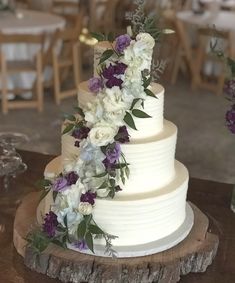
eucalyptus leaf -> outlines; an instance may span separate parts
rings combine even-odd
[[[113,32],[109,32],[107,38],[109,42],[113,42],[115,38]]]
[[[109,49],[105,51],[104,52],[101,56],[99,63],[100,64],[101,64],[111,57],[114,53],[115,52],[111,49]]]
[[[92,214],[88,215],[84,215],[84,219],[87,226],[88,227],[89,226],[92,219]]]
[[[138,118],[150,118],[152,117],[143,111],[138,109],[133,109],[132,112],[133,115]]]
[[[62,133],[62,134],[66,134],[70,132],[74,129],[75,125],[73,124],[68,124],[64,129]]]
[[[117,163],[119,164],[115,164],[114,167],[115,169],[119,169],[127,167],[129,164],[127,163]]]
[[[93,242],[93,238],[91,233],[89,231],[85,236],[85,240],[87,245],[90,250],[94,253]]]
[[[109,182],[111,187],[115,187],[115,179],[110,179]]]
[[[45,190],[47,189],[43,190],[40,196],[39,201],[40,202],[45,198],[50,191],[50,189]]]
[[[64,224],[66,228],[68,227],[67,218],[67,213],[64,217],[63,222],[64,220]]]
[[[126,112],[126,114],[124,118],[124,122],[131,128],[135,130],[137,130],[136,126],[135,125],[134,119],[133,118],[129,112]]]

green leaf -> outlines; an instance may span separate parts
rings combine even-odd
[[[64,129],[62,133],[63,134],[64,134],[68,133],[72,131],[75,125],[73,124],[68,124]]]
[[[85,220],[83,220],[79,223],[78,227],[77,232],[78,239],[83,239],[86,233],[86,224]]]
[[[91,233],[89,231],[85,236],[85,240],[87,245],[90,250],[94,253],[93,244],[93,238]]]
[[[67,214],[65,215],[63,220],[66,228],[67,228]]]
[[[95,178],[99,178],[103,177],[107,175],[107,172],[104,172],[100,174],[94,176]]]
[[[150,118],[152,117],[143,111],[138,109],[134,109],[133,111],[132,109],[132,113],[135,117],[140,118]]]
[[[151,79],[151,76],[148,77],[150,78],[143,77],[143,82],[144,80],[143,86],[145,89],[150,85],[152,77]]]
[[[112,179],[112,177],[109,181],[111,187],[115,187],[115,179]]]
[[[142,99],[140,98],[137,98],[133,99],[130,109],[131,110],[132,110],[138,101]]]
[[[53,192],[53,200],[55,201],[58,194],[58,192],[54,191]]]
[[[112,187],[112,189],[111,187],[108,195],[109,197],[114,198],[115,194],[115,188]]]
[[[97,189],[97,190],[107,188],[108,187],[107,182],[108,181],[104,181]]]
[[[130,170],[128,166],[125,168],[125,173],[127,178],[129,178],[130,172]]]
[[[114,167],[115,169],[119,169],[127,167],[129,164],[127,163],[117,163],[119,164],[115,164]]]
[[[126,112],[126,114],[124,118],[124,122],[131,128],[135,130],[137,130],[136,126],[135,125],[134,119],[133,118],[129,112]]]
[[[84,118],[85,116],[84,112],[83,112],[82,108],[81,108],[78,106],[74,107],[74,108],[79,115]]]
[[[230,67],[231,73],[234,77],[235,73],[235,61],[230,58],[227,58],[227,62],[229,67]]]
[[[66,114],[65,113],[64,118],[70,121],[75,122],[76,121],[76,117],[74,115]]]
[[[104,232],[96,225],[90,224],[89,227],[89,231],[93,234],[104,234]]]
[[[101,56],[99,63],[100,64],[101,64],[111,57],[114,53],[115,52],[111,49],[109,49],[105,51],[104,52]]]
[[[107,38],[109,42],[113,42],[115,38],[113,33],[111,32],[109,32]]]
[[[84,215],[84,218],[87,228],[90,224],[91,219],[92,221],[92,214],[88,215]]]
[[[99,41],[104,41],[105,39],[105,35],[101,33],[91,32],[90,31],[91,36]]]
[[[50,189],[46,189],[48,190],[43,190],[41,196],[40,194],[39,202],[41,202],[47,195],[50,191]]]
[[[38,189],[43,190],[48,187],[52,185],[52,182],[50,180],[46,179],[40,179],[42,180],[38,180],[35,184],[35,185]]]
[[[147,96],[150,96],[154,98],[158,99],[156,95],[150,90],[148,89],[146,89],[144,90]]]

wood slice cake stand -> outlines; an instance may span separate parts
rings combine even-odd
[[[63,282],[70,282],[77,283],[81,282],[110,283],[118,283],[122,282],[129,283],[140,282],[147,283],[151,282],[160,283],[174,283],[179,281],[181,276],[193,272],[205,272],[207,268],[211,263],[216,254],[219,241],[218,236],[209,232],[208,231],[209,220],[195,205],[191,204],[194,214],[194,225],[188,236],[180,243],[176,246],[172,248],[162,252],[147,256],[127,258],[118,258],[114,259],[105,257],[98,257],[81,253],[66,249],[60,247],[52,244],[40,255],[36,256],[30,248],[26,247],[27,243],[25,240],[27,234],[36,222],[36,210],[38,205],[39,197],[39,193],[32,193],[25,197],[22,203],[17,210],[14,225],[14,244],[18,253],[23,256],[26,266],[33,270],[47,275],[50,277],[59,279]]]

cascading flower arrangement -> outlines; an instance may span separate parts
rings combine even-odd
[[[49,192],[53,193],[54,202],[49,213],[45,215],[42,227],[28,235],[29,244],[33,247],[36,252],[42,252],[50,242],[66,247],[69,245],[81,250],[89,248],[94,253],[93,238],[104,238],[106,245],[106,252],[110,255],[115,256],[115,252],[112,248],[111,240],[119,235],[111,235],[96,223],[93,214],[97,198],[112,198],[120,191],[130,173],[129,167],[121,148],[121,144],[129,142],[128,126],[137,131],[133,117],[142,118],[151,118],[148,114],[138,108],[143,107],[147,95],[156,98],[149,88],[151,81],[150,73],[153,50],[156,38],[145,32],[136,34],[126,34],[118,36],[114,42],[109,35],[110,47],[101,55],[97,71],[98,76],[89,79],[89,90],[95,94],[94,102],[87,104],[85,108],[76,107],[77,115],[68,115],[63,134],[69,134],[75,138],[74,146],[79,147],[79,156],[75,161],[68,164],[60,175],[51,180],[44,180],[42,185],[44,190],[43,197]],[[97,39],[104,40],[104,35],[96,35]],[[156,37],[156,26],[152,30]]]

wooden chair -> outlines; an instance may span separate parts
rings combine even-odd
[[[115,31],[115,19],[116,9],[119,2],[119,0],[105,1],[107,0],[92,0],[90,1],[89,10],[89,30],[92,31],[103,32],[107,33],[113,31]]]
[[[0,53],[1,70],[0,70],[2,90],[1,89],[2,103],[2,110],[4,114],[8,113],[8,109],[31,108],[36,108],[40,113],[43,109],[43,77],[42,58],[42,54],[44,46],[44,35],[32,35],[28,34],[26,35],[14,34],[6,35],[0,33],[0,44],[1,48]],[[5,56],[2,47],[6,44],[33,44],[38,46],[38,50],[33,60],[8,60]],[[23,72],[35,73],[36,77],[35,82],[32,87],[33,88],[28,89],[18,88],[8,89],[8,75],[17,74]],[[17,96],[24,93],[29,91],[32,92],[32,100],[24,100],[18,101],[19,100],[9,101],[7,97],[8,93],[13,93]]]
[[[56,32],[53,39],[51,48],[48,52],[49,62],[51,62],[53,69],[53,80],[54,96],[56,104],[59,105],[62,99],[73,96],[77,95],[78,89],[78,85],[81,80],[80,61],[80,47],[78,39],[78,29],[68,28],[62,31],[60,29]],[[74,85],[65,90],[62,90],[62,84],[66,82],[68,83],[68,80],[70,73],[73,77]],[[72,69],[72,73],[68,71]],[[57,51],[61,48],[60,52]]]
[[[75,14],[79,13],[80,8],[79,1],[75,2],[69,1],[68,0],[62,1],[58,1],[54,0],[52,6],[52,11],[56,13],[64,15],[67,14]]]

